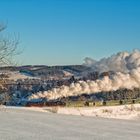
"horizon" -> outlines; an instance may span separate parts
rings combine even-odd
[[[19,48],[24,49],[23,53],[15,57],[15,60],[20,61],[17,63],[24,65],[44,65],[48,66],[79,65],[83,64],[84,58],[89,57],[98,60],[102,58],[107,57],[118,52],[126,51],[130,51],[134,49],[140,49],[140,33],[140,16],[140,1],[134,0],[116,0],[112,1],[106,0],[80,0],[82,1],[76,0],[37,0],[35,1],[31,0],[27,1],[17,0],[2,0],[0,2],[1,22],[7,24],[7,29],[2,33],[6,36],[20,35],[20,43]]]

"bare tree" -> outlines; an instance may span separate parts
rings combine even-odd
[[[19,38],[18,38],[14,36],[14,38],[10,39],[6,37],[3,36],[3,30],[5,30],[7,26],[6,26],[2,24],[0,24],[0,67],[3,66],[11,65],[15,64],[13,57],[18,54],[20,53],[17,50],[17,49],[19,42]],[[5,81],[0,75],[0,104],[2,104],[8,102],[9,98],[10,100],[10,95],[6,92],[3,91],[7,88],[4,85]]]
[[[12,65],[13,63],[13,56],[17,55],[18,54],[20,53],[17,51],[17,47],[19,43],[19,39],[15,37],[11,40],[12,39],[7,38],[2,36],[1,32],[6,29],[6,26],[2,24],[0,24],[0,66],[5,65]]]

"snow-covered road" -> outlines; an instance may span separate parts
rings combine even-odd
[[[0,108],[0,140],[139,140],[140,138],[140,121],[132,121],[122,120],[106,119],[102,118],[86,117],[79,116],[65,115],[53,114],[49,113],[23,109],[9,108]]]

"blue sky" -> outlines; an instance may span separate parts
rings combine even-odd
[[[8,27],[4,34],[8,34],[10,37],[14,34],[20,34],[20,46],[24,51],[17,59],[20,64],[37,64],[54,65],[77,64],[82,64],[85,57],[91,57],[95,59],[100,59],[100,58],[109,56],[111,54],[121,51],[130,51],[136,48],[139,49],[140,47],[140,0],[0,0],[0,21],[6,23]]]

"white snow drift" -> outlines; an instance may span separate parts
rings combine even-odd
[[[74,107],[69,108],[65,107],[56,107],[48,108],[47,111],[48,111],[60,114],[73,115],[85,116],[96,117],[111,118],[116,119],[133,120],[139,120],[140,118],[140,105],[138,104],[134,104],[136,105],[128,105],[114,106],[98,107],[82,107],[78,108]]]

